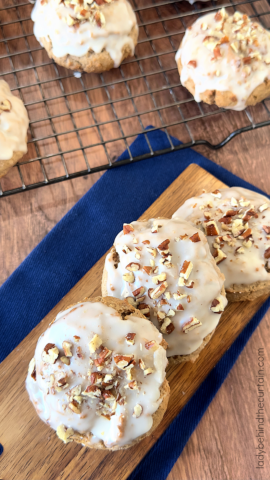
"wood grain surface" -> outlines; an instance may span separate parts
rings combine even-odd
[[[248,304],[239,303],[231,304],[225,311],[211,341],[205,348],[195,364],[189,363],[168,369],[168,378],[171,388],[171,396],[168,409],[162,422],[153,434],[129,450],[116,452],[93,451],[75,444],[63,445],[49,427],[39,420],[28,398],[24,385],[28,364],[33,355],[37,339],[60,310],[86,296],[94,296],[99,295],[104,256],[96,264],[7,358],[0,366],[0,409],[1,441],[4,447],[4,452],[1,457],[1,479],[8,480],[22,479],[27,480],[57,480],[102,479],[123,480],[127,477],[190,398],[203,380],[219,360],[263,302],[263,298]],[[157,216],[170,217],[178,206],[190,196],[201,193],[203,188],[210,191],[223,186],[221,182],[196,165],[190,165],[140,218],[149,218]]]
[[[184,27],[195,21],[196,15],[186,16],[183,21],[178,18],[163,22],[158,18],[173,17],[176,12],[173,4],[145,11],[136,17],[140,23],[140,43],[136,50],[136,63],[129,59],[122,68],[107,73],[101,78],[95,75],[84,75],[82,80],[74,79],[70,72],[53,64],[43,67],[33,68],[42,63],[52,63],[33,36],[31,21],[18,22],[18,11],[21,18],[29,17],[32,6],[21,0],[0,0],[0,8],[23,2],[23,6],[16,10],[12,8],[0,11],[0,73],[26,104],[32,124],[28,138],[29,155],[25,156],[26,161],[40,155],[58,154],[43,161],[49,178],[65,174],[60,152],[66,149],[77,149],[74,153],[62,155],[68,172],[73,172],[85,167],[85,159],[78,147],[90,145],[85,154],[90,166],[94,167],[108,160],[104,148],[93,146],[103,140],[107,141],[107,153],[112,162],[127,146],[123,140],[112,142],[113,138],[129,134],[128,145],[134,139],[134,135],[150,123],[158,127],[172,124],[166,131],[183,141],[202,138],[217,143],[233,130],[249,123],[251,118],[254,123],[269,119],[269,101],[243,112],[230,112],[215,115],[215,107],[194,102],[188,92],[180,85],[173,52],[179,45]],[[192,436],[169,476],[169,480],[270,480],[269,446],[270,406],[269,357],[270,312],[268,313],[249,342]],[[23,260],[65,214],[98,179],[101,173],[88,176],[6,198],[0,200],[0,286]],[[269,152],[270,142],[270,127],[242,134],[217,152],[201,146],[195,149],[207,157],[270,194]],[[267,447],[268,460],[262,470],[256,469],[256,425],[255,414],[257,410],[256,377],[258,373],[257,354],[259,348],[264,348],[266,377],[265,394],[265,427],[268,434]],[[78,447],[74,455],[74,447],[63,447],[58,454],[75,474],[56,471],[52,472],[53,480],[67,479],[74,480],[118,480],[118,471],[106,478],[93,459],[93,472],[90,478],[85,465],[88,461],[88,452]],[[41,465],[32,478],[36,480],[48,480],[45,472],[50,462],[58,460],[44,440],[51,437],[51,431],[33,416],[34,426],[39,425],[42,431],[36,442],[31,438],[29,451],[33,448],[42,453]],[[6,384],[0,387],[2,404],[8,412],[14,400],[20,397],[23,415],[33,408],[27,400],[26,406],[17,391],[6,399],[10,382],[17,370],[24,379],[28,359],[18,366],[16,362],[5,376]],[[0,479],[9,480],[16,474],[16,480],[26,480],[23,456],[28,449],[25,439],[14,463],[14,473],[3,473],[0,455]],[[270,27],[269,3],[265,0],[260,0],[250,4],[240,5],[239,10],[248,14],[264,13],[259,20]],[[43,179],[40,162],[20,166],[20,173],[27,185]],[[0,182],[3,191],[21,185],[21,178],[16,167]],[[209,7],[210,3],[196,2],[193,7],[184,1],[175,3],[178,12],[184,13],[191,9]],[[135,8],[159,2],[153,0],[133,0],[132,4]],[[17,431],[22,423],[21,415],[17,415],[15,426],[5,423],[5,429]],[[213,115],[203,119],[191,120],[194,115]],[[74,125],[80,128],[79,133],[64,133],[74,129]],[[119,82],[104,89],[103,85],[112,81]],[[110,461],[114,457],[104,455],[104,462]],[[2,26],[11,19],[18,23]],[[87,92],[93,110],[88,109]],[[86,86],[86,92],[75,94],[75,90],[82,90]],[[133,102],[129,97],[129,93],[137,95]],[[7,39],[14,36],[20,37],[16,41]],[[154,37],[154,41],[146,41],[147,36]],[[0,443],[3,429],[0,423]],[[37,49],[31,56],[30,49]],[[133,76],[137,76],[137,80],[129,80]],[[87,110],[77,112],[83,106]],[[53,98],[63,94],[59,100]],[[30,349],[25,353],[31,357]],[[183,122],[189,120],[188,127]],[[78,466],[83,468],[78,474]]]

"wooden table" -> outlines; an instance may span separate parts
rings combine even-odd
[[[270,465],[266,462],[263,470],[256,469],[256,432],[257,426],[255,417],[257,412],[256,377],[258,370],[258,348],[264,348],[264,359],[266,376],[270,362],[268,347],[269,341],[270,313],[268,313],[258,328],[210,406],[198,427],[191,437],[178,461],[169,475],[168,480],[244,480],[248,479],[261,480],[270,478]],[[0,285],[11,274],[27,255],[92,185],[100,176],[94,175],[86,177],[5,198],[0,201]],[[269,137],[270,127],[239,136],[220,151],[214,152],[204,149],[199,149],[207,157],[262,189],[269,194]],[[265,429],[269,427],[270,388],[266,380],[265,389]]]
[[[190,439],[167,480],[265,480],[270,478],[269,450],[270,444],[266,439],[265,469],[256,470],[256,414],[258,406],[256,391],[258,366],[258,348],[264,348],[264,367],[267,375],[270,363],[269,352],[270,313],[268,313],[259,326]],[[99,178],[101,174],[95,174],[74,180],[0,199],[0,286],[23,260],[65,214]],[[207,157],[270,194],[269,152],[270,136],[270,126],[237,137],[224,148],[215,152],[202,147],[197,149]],[[163,38],[150,45],[143,42],[136,49],[138,56],[150,55],[149,63],[143,66],[155,71],[161,66],[154,57],[153,51],[164,52],[177,48],[183,35],[173,35],[173,44],[164,39],[164,24],[151,24],[151,12],[145,9],[138,21],[149,23],[148,27],[140,28],[141,41],[148,35]],[[131,93],[142,92],[143,96],[136,101],[136,108],[140,113],[150,109],[150,114],[141,115],[143,126],[150,124],[161,126],[158,113],[151,113],[154,106],[146,94],[149,88],[154,90],[162,85],[165,89],[162,97],[166,105],[174,101],[166,87],[166,78],[160,74],[149,78],[150,87],[141,79],[130,85]],[[13,56],[13,66],[7,59],[1,61],[0,72],[11,72],[13,67],[18,69],[48,61],[46,54],[32,36],[29,36],[30,48],[37,49],[33,57],[25,55]],[[239,127],[242,117],[240,113],[235,116],[227,115],[221,128],[215,117],[210,117],[204,137],[218,142],[232,130]],[[16,12],[1,10],[1,22],[7,22],[12,18],[16,23],[1,30],[1,37],[19,36],[32,30],[31,20],[24,23],[24,31],[18,22]],[[139,128],[134,112],[135,106],[129,101],[122,104],[116,114],[127,116],[122,126],[126,134],[131,135]],[[101,105],[108,100],[108,94],[101,90],[95,90],[90,100],[101,107],[96,109],[97,121],[102,123],[110,120],[110,113]],[[22,90],[25,103],[40,101],[41,90],[37,87],[27,87]],[[270,383],[265,381],[265,428],[269,439]],[[176,108],[162,110],[163,122],[179,122],[179,114]],[[24,77],[20,72],[17,76],[18,85],[26,86],[37,81],[31,68]],[[37,137],[53,134],[46,123],[34,125],[32,134]],[[62,105],[49,101],[50,115],[60,115],[68,107],[62,98]],[[28,50],[29,46],[23,40],[19,42],[8,42],[9,53]],[[47,98],[59,95],[59,86],[53,82],[45,86],[43,93]],[[60,118],[54,122],[56,133],[74,128],[66,121],[67,117]],[[51,67],[45,72],[43,68],[37,69],[40,80],[64,72]],[[184,126],[177,125],[169,132],[185,141],[189,140]],[[73,77],[64,81],[64,92],[80,89]],[[173,31],[183,31],[183,24],[176,19],[166,24],[166,28]],[[36,115],[46,117],[46,110],[39,111],[34,105],[28,109],[31,120],[36,120]],[[82,125],[92,125],[94,121],[88,110],[79,119]],[[101,131],[113,137],[119,135],[116,124],[112,124]],[[117,89],[108,91],[113,99],[127,95],[126,91],[122,92],[122,86],[118,85]],[[174,61],[174,54],[161,56],[161,64],[170,67]],[[198,121],[191,126],[194,136],[199,139],[203,124]],[[177,88],[173,90],[178,101],[188,97],[186,90]],[[178,84],[179,77],[176,69],[168,74],[170,84]],[[255,2],[259,11],[270,10],[266,0]],[[69,96],[70,109],[77,109],[78,96]],[[53,140],[45,144],[43,154],[54,152]],[[16,88],[15,76],[7,73],[5,77],[12,88]],[[32,6],[28,5],[20,9],[22,18],[28,17]],[[69,148],[76,148],[75,139],[66,135],[65,140]],[[115,80],[119,80],[119,71],[103,75],[105,83],[113,74]],[[144,6],[146,0],[131,0],[134,7]],[[36,157],[32,142],[29,146],[29,159]],[[189,103],[190,114],[196,115],[197,105]],[[253,8],[243,4],[241,10],[249,15]],[[130,64],[132,75],[140,75],[135,64]],[[111,157],[119,153],[113,143],[109,152]],[[0,44],[0,56],[7,54],[5,43]],[[179,2],[178,8],[182,10],[189,8],[187,2]],[[70,171],[76,170],[74,160],[68,158]],[[160,14],[175,14],[169,5]],[[1,7],[13,4],[10,0],[0,0]],[[23,166],[23,173],[30,184],[29,171]],[[53,176],[55,166],[51,163],[46,165]],[[8,189],[10,179],[6,177],[4,184]],[[186,17],[186,26],[195,19]],[[269,28],[270,20],[266,15],[264,20]],[[83,164],[82,158],[78,155],[75,161]],[[94,77],[88,76],[89,88]],[[158,105],[162,99],[157,98]],[[86,101],[80,97],[79,102]],[[211,107],[205,107],[207,112]]]

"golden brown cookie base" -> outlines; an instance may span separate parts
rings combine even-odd
[[[103,440],[96,443],[90,443],[93,436],[91,433],[87,434],[82,434],[75,432],[76,433],[69,438],[78,443],[93,449],[115,450],[126,449],[134,445],[153,432],[161,421],[167,408],[170,394],[170,388],[166,377],[160,388],[160,394],[161,402],[158,409],[153,415],[153,424],[150,430],[141,436],[133,440],[130,444],[122,446],[115,446],[110,448],[105,446]],[[121,316],[123,320],[127,320],[130,315],[134,315],[138,317],[143,318],[148,321],[140,311],[136,309],[127,302],[110,296],[100,297],[90,298],[86,297],[81,301],[71,305],[70,305],[64,309],[66,310],[76,305],[87,301],[92,303],[99,302],[103,303],[103,304],[116,310]],[[167,349],[167,344],[163,339],[160,345]],[[56,320],[54,319],[52,323]]]
[[[256,282],[250,285],[241,284],[237,285],[233,285],[226,289],[226,295],[229,302],[250,301],[255,300],[255,299],[265,295],[270,295],[270,281],[266,281],[264,282]]]
[[[51,41],[44,37],[38,39],[47,52],[48,56],[51,58],[59,65],[69,69],[81,72],[94,73],[101,73],[105,71],[110,70],[114,67],[114,62],[111,57],[109,53],[105,50],[97,54],[90,50],[84,56],[80,57],[72,55],[68,55],[61,57],[57,57],[53,54],[52,43]],[[122,56],[121,63],[126,58],[133,55],[133,52],[129,44],[125,44],[122,49]],[[137,26],[134,26],[129,35],[129,36],[133,41],[135,46],[137,45],[138,33]]]
[[[235,95],[229,91],[225,91],[207,90],[200,94],[200,99],[208,104],[215,104],[221,108],[233,108],[237,103],[237,99]],[[264,83],[255,88],[246,101],[246,106],[253,106],[262,101],[269,96],[270,92],[270,80],[265,77]],[[195,85],[193,80],[190,77],[183,85],[188,89],[193,96],[195,95]],[[179,73],[181,75],[182,68],[181,59],[177,61]]]
[[[212,332],[205,337],[200,347],[190,354],[186,355],[177,355],[169,357],[168,356],[169,365],[175,365],[186,362],[190,362],[194,363],[197,359],[199,355],[211,338],[215,331],[214,329]]]
[[[12,158],[8,160],[0,160],[0,178],[7,174],[10,169],[23,157],[24,153],[20,152],[14,152]]]

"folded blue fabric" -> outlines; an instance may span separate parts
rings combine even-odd
[[[196,163],[230,186],[237,185],[263,193],[258,189],[192,150],[188,149],[171,153],[109,170],[101,178],[50,232],[0,288],[0,362],[4,359],[82,277],[111,246],[115,237],[121,229],[124,222],[130,222],[138,218],[185,169],[192,163]],[[269,306],[267,301],[186,406],[132,474],[129,480],[158,479],[165,479],[188,439],[250,336]],[[150,130],[147,135],[154,152],[170,147],[166,134],[159,130],[154,131]],[[149,152],[149,147],[144,133],[135,140],[130,149],[133,156],[143,155]],[[118,161],[129,157],[125,151]],[[172,137],[172,143],[177,146],[180,142]]]

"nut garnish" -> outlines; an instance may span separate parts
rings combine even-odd
[[[152,282],[157,285],[161,283],[166,280],[167,276],[165,272],[162,273],[156,276],[152,277]]]
[[[187,261],[185,260],[182,266],[180,273],[180,277],[182,277],[186,280],[188,279],[193,268],[193,265],[191,261]]]
[[[136,333],[128,333],[125,337],[126,341],[128,345],[134,345],[135,343],[135,339]]]
[[[3,112],[10,112],[12,107],[11,103],[10,101],[6,99],[6,100],[1,101],[0,104],[0,113]]]
[[[145,293],[146,290],[145,287],[139,287],[139,288],[135,290],[132,292],[134,296],[135,297],[137,298],[141,296]]]
[[[263,225],[263,230],[264,230],[266,234],[270,234],[270,226]]]
[[[133,361],[134,357],[134,355],[115,355],[114,357],[114,361],[118,368],[122,369],[123,370]]]
[[[170,241],[171,240],[167,239],[163,241],[157,248],[160,254],[163,255],[167,253],[169,253],[169,247]]]
[[[122,276],[124,281],[128,283],[134,283],[135,281],[135,277],[133,272],[128,273],[123,274],[123,276]]]
[[[65,356],[61,356],[60,359],[61,362],[67,365],[70,365],[70,358],[69,358]]]
[[[62,346],[64,350],[65,356],[68,357],[72,357],[72,351],[71,353],[72,343],[67,341],[63,341]]]
[[[75,400],[73,399],[68,405],[69,408],[76,414],[80,414],[81,412],[81,407],[79,403]]]
[[[144,303],[140,303],[137,308],[138,308],[145,317],[150,317],[150,309],[148,305]]]
[[[145,370],[145,365],[142,359],[139,359],[138,364],[139,362],[139,367],[143,370]]]
[[[170,319],[171,318],[166,317],[163,322],[160,328],[160,329],[163,334],[171,334],[175,328],[173,324]]]
[[[202,323],[195,317],[191,317],[191,319],[184,324],[182,328],[183,332],[186,333],[187,333],[192,330],[202,325]]]
[[[35,358],[33,357],[30,362],[29,364],[28,371],[30,375],[33,380],[36,380],[36,369]]]
[[[144,370],[144,376],[147,376],[153,373],[154,373],[154,369],[152,368],[148,368]]]
[[[215,236],[219,235],[219,231],[215,221],[211,220],[212,221],[206,222],[204,224],[205,231],[207,236]]]
[[[151,299],[156,299],[160,297],[165,291],[168,285],[167,282],[163,282],[161,285],[156,288],[149,294]]]
[[[211,193],[213,196],[220,199],[222,197],[221,192],[217,189]]]
[[[57,435],[61,441],[62,440],[64,443],[68,443],[72,441],[74,441],[70,438],[74,433],[74,432],[72,428],[68,428],[64,425],[63,424],[58,426],[56,431]]]
[[[213,313],[215,313],[219,314],[223,312],[225,307],[223,303],[223,300],[221,296],[219,296],[213,300],[211,304],[210,309]]]
[[[197,242],[201,241],[200,237],[198,232],[194,233],[190,238],[190,239],[193,243],[197,243]]]
[[[131,272],[138,271],[140,268],[140,264],[138,263],[132,262],[128,264],[128,266],[127,264],[125,268]]]
[[[134,227],[130,224],[124,224],[123,227],[123,231],[124,235],[128,234],[134,231]]]
[[[215,250],[213,254],[215,261],[217,265],[223,261],[227,258],[226,254],[220,249],[219,248]]]
[[[49,343],[44,347],[44,351],[42,353],[42,360],[46,363],[54,364],[57,360],[59,355],[59,351],[55,344]]]
[[[133,417],[138,418],[141,416],[143,409],[141,405],[137,404],[138,405],[135,405],[133,413]]]
[[[269,208],[269,205],[265,203],[266,204],[264,204],[259,207],[259,211],[262,212]]]
[[[126,254],[130,252],[131,252],[131,248],[126,245],[124,245],[122,251],[124,251],[122,252]]]
[[[96,334],[95,334],[91,341],[88,343],[89,347],[90,353],[95,353],[96,350],[102,345],[102,341],[100,337]]]
[[[128,383],[128,384],[124,386],[125,389],[136,390],[138,390],[138,385],[136,380],[134,380]]]
[[[92,372],[94,373],[91,373],[90,377],[90,381],[92,385],[98,385],[102,383],[103,379],[103,375],[101,373],[97,372]],[[80,391],[79,393],[81,393]]]
[[[158,348],[158,344],[153,340],[151,341],[149,341],[145,343],[145,348],[148,350],[153,349],[153,351],[157,350]]]
[[[88,385],[84,392],[82,392],[82,395],[88,396],[92,398],[97,398],[101,397],[101,389],[94,385]]]

